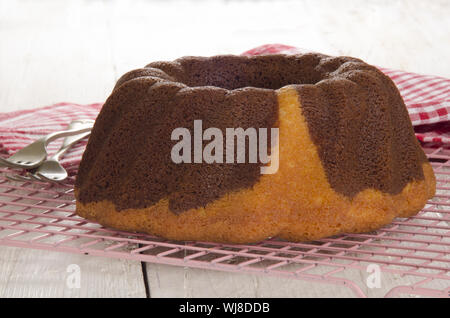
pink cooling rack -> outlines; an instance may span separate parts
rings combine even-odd
[[[0,245],[93,255],[180,266],[235,272],[241,272],[280,276],[323,283],[336,284],[351,289],[357,296],[364,297],[369,293],[365,281],[356,281],[350,273],[356,271],[366,274],[370,265],[375,264],[383,276],[398,283],[385,292],[386,297],[412,295],[450,297],[450,150],[442,148],[425,149],[434,168],[437,179],[437,194],[417,216],[407,219],[397,219],[391,224],[375,232],[360,234],[347,234],[311,242],[295,243],[272,239],[255,244],[241,245],[221,244],[206,242],[178,242],[147,235],[117,231],[83,219],[74,214],[73,178],[63,185],[35,182],[22,183],[9,181],[4,175],[13,171],[0,170]]]

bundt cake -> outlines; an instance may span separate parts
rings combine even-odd
[[[75,187],[76,214],[116,229],[148,233],[176,240],[196,240],[238,243],[259,241],[272,236],[294,241],[311,240],[347,232],[364,232],[374,230],[389,223],[396,217],[408,217],[418,212],[435,193],[435,175],[415,136],[403,101],[393,82],[379,70],[356,58],[338,57],[311,53],[295,55],[184,57],[171,62],[156,62],[123,75],[118,81],[98,116],[80,165]],[[218,142],[211,153],[216,160],[207,162],[200,157],[218,134],[206,134],[209,128],[219,129],[225,138],[229,128],[255,129],[259,138],[265,132],[275,144],[266,147],[269,161],[251,160],[250,146],[246,148],[244,161],[235,159],[236,144]],[[173,151],[182,138],[173,135],[178,127],[193,137],[183,135],[187,146],[178,151],[183,160],[173,160]],[[218,160],[226,151],[231,151],[231,160]],[[263,170],[276,161],[276,165],[272,172],[263,174]],[[250,145],[251,133],[244,136]]]

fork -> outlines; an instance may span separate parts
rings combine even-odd
[[[86,137],[90,135],[90,131],[81,134],[67,137],[64,139],[63,143],[56,153],[46,160],[37,168],[29,171],[26,176],[19,175],[11,176],[7,176],[8,179],[16,181],[30,181],[34,180],[41,181],[48,181],[59,182],[64,180],[68,177],[68,173],[61,165],[59,161],[66,152],[75,144]],[[69,125],[69,129],[73,129],[77,126],[77,122],[73,122]]]
[[[49,143],[59,138],[76,135],[90,131],[92,128],[94,120],[77,120],[70,123],[77,127],[68,130],[51,133],[44,137],[40,138],[31,144],[20,150],[8,158],[4,158],[0,157],[0,166],[3,166],[13,168],[32,169],[37,167],[47,158],[47,152],[46,148]]]
[[[69,176],[65,168],[59,162],[63,155],[75,144],[86,137],[90,135],[90,132],[87,132],[80,135],[72,136],[76,138],[64,143],[64,144],[56,153],[46,160],[37,168],[28,172],[26,176],[17,175],[15,176],[8,176],[9,179],[16,181],[30,181],[34,180],[39,181],[60,182],[65,180]]]

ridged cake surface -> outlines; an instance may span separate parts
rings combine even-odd
[[[82,216],[119,229],[144,232],[178,240],[204,240],[224,242],[252,242],[275,236],[295,241],[316,239],[344,232],[358,232],[374,230],[390,222],[397,216],[406,217],[417,213],[435,193],[435,177],[423,151],[415,137],[404,102],[393,82],[376,68],[352,57],[332,57],[315,53],[298,55],[186,57],[170,62],[156,62],[122,76],[98,116],[81,163],[76,183],[77,213]],[[277,148],[269,149],[269,154],[277,156],[280,164],[275,174],[260,174],[264,163],[175,163],[170,156],[175,142],[170,137],[175,128],[186,127],[194,134],[195,120],[202,120],[202,129],[219,128],[225,136],[227,128],[279,128]]]

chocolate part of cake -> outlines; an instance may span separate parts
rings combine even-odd
[[[410,121],[406,119],[408,115],[405,105],[394,83],[385,74],[370,74],[381,72],[377,70],[365,71],[354,70],[345,72],[333,80],[327,80],[312,86],[297,86],[303,116],[304,115],[313,141],[316,146],[330,185],[337,192],[351,198],[364,189],[369,188],[392,194],[398,194],[412,180],[424,180],[422,165],[427,159],[416,138]],[[379,92],[390,92],[384,95]]]
[[[259,180],[261,163],[249,164],[206,164],[188,163],[176,164],[171,159],[171,148],[175,142],[171,140],[171,133],[175,128],[184,127],[190,130],[192,136],[194,120],[202,120],[204,130],[210,127],[218,128],[225,133],[227,127],[263,128],[276,126],[277,116],[277,97],[273,90],[253,88],[247,88],[231,91],[218,88],[207,88],[183,89],[166,82],[148,82],[141,80],[127,83],[116,89],[115,95],[121,101],[127,99],[126,106],[116,104],[116,97],[107,101],[92,132],[94,136],[89,141],[77,181],[77,188],[81,188],[86,183],[90,185],[89,191],[80,191],[79,198],[80,202],[90,202],[100,200],[111,200],[119,210],[130,208],[141,208],[156,204],[160,199],[168,198],[171,211],[178,213],[194,208],[205,206],[229,192],[251,187]],[[113,122],[115,129],[110,133],[96,135],[98,131],[102,131],[111,120],[107,114],[112,113],[112,108],[117,109],[117,117]],[[86,173],[92,164],[98,168]]]
[[[171,161],[170,152],[172,146],[171,133],[175,128],[184,127],[192,131],[194,120],[203,120],[203,130],[213,126],[225,132],[225,128],[277,128],[278,111],[277,90],[287,85],[294,85],[298,93],[303,114],[330,184],[335,191],[351,198],[364,189],[371,188],[392,194],[399,193],[409,181],[425,179],[420,165],[427,160],[414,136],[404,103],[392,81],[374,67],[354,58],[346,57],[332,57],[311,53],[300,55],[268,55],[252,57],[239,56],[185,57],[172,62],[155,62],[142,69],[129,72],[119,80],[98,117],[81,163],[76,183],[79,201],[85,203],[106,200],[113,202],[117,210],[146,208],[163,199],[169,199],[169,209],[176,214],[193,208],[204,207],[227,193],[253,187],[260,179],[260,164],[176,164]]]

